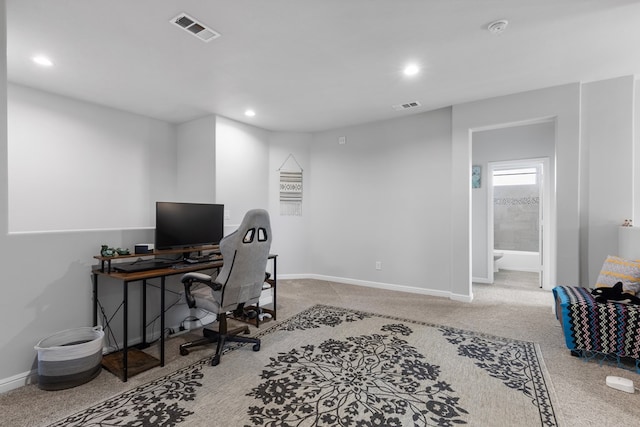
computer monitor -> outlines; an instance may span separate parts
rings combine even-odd
[[[155,249],[162,249],[184,248],[219,244],[224,234],[224,205],[220,204],[187,203],[169,202],[156,202]]]

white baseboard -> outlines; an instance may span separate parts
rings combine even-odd
[[[278,280],[284,280],[291,279],[289,280],[302,279],[308,279],[312,278],[312,274],[278,274],[277,276]]]
[[[472,282],[476,283],[489,284],[494,284],[488,278],[474,277],[472,277]]]
[[[377,282],[322,275],[313,274],[309,274],[298,277],[292,277],[278,276],[282,279],[288,278],[293,279],[314,279],[367,287],[397,291],[432,296],[441,297],[463,302],[472,302],[473,296],[455,294],[447,291],[428,289],[412,286],[401,285]]]
[[[449,298],[452,300],[461,302],[470,303],[473,301],[473,293],[469,294],[471,295],[467,295],[457,294],[451,293]]]
[[[31,384],[37,384],[37,368],[11,377],[0,380],[0,394]]]
[[[514,271],[527,272],[536,273],[540,273],[540,270],[535,268],[531,268],[521,267],[513,268],[501,267],[501,270]]]

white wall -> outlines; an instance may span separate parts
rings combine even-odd
[[[307,275],[313,272],[308,254],[310,243],[310,231],[309,220],[311,213],[309,206],[309,200],[311,188],[310,149],[312,142],[312,135],[308,133],[273,132],[269,139],[269,208],[272,230],[274,238],[271,252],[278,255],[278,272],[289,277]],[[279,171],[286,159],[287,161],[285,168],[290,168],[297,162],[303,170],[303,189],[302,216],[296,216],[280,215],[279,190]],[[287,160],[289,155],[294,157]]]
[[[153,226],[153,200],[174,198],[176,169],[173,125],[144,117],[11,85],[11,97],[7,97],[7,86],[3,84],[0,90],[0,163],[4,172],[0,176],[0,242],[3,291],[0,300],[0,324],[5,325],[0,338],[0,392],[23,385],[36,370],[37,355],[33,347],[39,340],[61,330],[92,325],[92,292],[90,270],[102,244],[118,247],[132,247],[134,243],[153,241],[153,229],[125,229],[136,225]],[[59,175],[72,172],[77,174],[79,194],[62,202],[56,198],[54,204],[62,204],[70,216],[74,210],[84,213],[77,223],[65,225],[73,228],[104,228],[105,224],[121,227],[116,230],[41,232],[22,234],[8,234],[9,188],[10,183],[8,149],[7,117],[19,123],[27,120],[21,113],[32,112],[38,120],[31,119],[29,130],[22,127],[33,140],[21,142],[41,144],[42,150],[35,150],[32,156],[45,159],[31,178],[45,187]],[[53,212],[53,205],[40,200],[49,200],[31,182],[29,187],[16,187],[40,205],[36,211],[41,218]],[[104,302],[120,299],[122,285],[105,283],[99,295]],[[4,2],[0,4],[1,47],[6,52]],[[6,81],[6,53],[2,57],[0,81]],[[132,322],[130,335],[139,334]],[[139,195],[140,200],[131,200],[130,194]],[[92,204],[100,204],[104,209],[96,210]],[[63,189],[49,188],[56,195]],[[146,205],[148,209],[143,215],[141,205]],[[19,173],[13,165],[10,173]],[[10,117],[6,110],[14,108]],[[59,222],[55,228],[65,228]],[[114,322],[118,328],[119,316]]]
[[[215,177],[216,173],[215,156],[216,116],[210,115],[205,117],[178,125],[177,130],[176,156],[177,162],[177,188],[175,200],[167,200],[170,201],[200,203],[216,203],[215,190]]]
[[[66,210],[60,212],[63,217],[78,215],[78,224],[55,222],[55,229],[72,227],[95,228],[118,227],[114,230],[71,230],[54,232],[36,232],[25,234],[7,234],[8,221],[2,221],[4,232],[0,233],[0,246],[2,250],[3,291],[0,324],[9,325],[0,336],[0,346],[3,362],[0,366],[0,391],[23,384],[36,369],[37,357],[33,347],[39,340],[60,330],[92,325],[92,299],[90,270],[102,245],[132,248],[135,243],[153,241],[153,202],[157,199],[173,199],[175,190],[175,129],[172,125],[148,118],[25,88],[10,85],[11,94],[2,105],[13,111],[11,115],[2,115],[3,127],[7,118],[20,125],[9,133],[13,143],[37,143],[46,148],[41,150],[31,147],[35,157],[46,157],[34,174],[33,180],[45,187],[59,175],[72,172],[80,185],[77,194],[48,202],[36,186],[21,186],[11,180],[22,172],[8,159],[8,132],[2,132],[3,174],[2,191],[6,196],[10,182],[14,191],[40,204],[35,219],[55,213],[53,204],[59,204]],[[102,280],[99,299],[106,305],[121,300],[121,284]],[[46,122],[46,126],[32,125],[28,130],[21,124],[30,120],[24,114],[33,113],[37,123]],[[13,201],[3,197],[1,210],[4,219]],[[139,336],[139,324],[133,321],[129,332],[132,337]],[[16,163],[26,169],[34,164],[22,164],[26,157],[17,155]],[[29,140],[12,132],[22,128],[29,136]],[[113,324],[118,334],[121,330],[118,315]],[[110,171],[107,182],[98,172]],[[136,289],[132,291],[132,304],[135,304]],[[94,165],[93,171],[87,170],[86,165]],[[96,211],[94,204],[99,204],[103,208]],[[55,195],[63,192],[49,188]],[[89,195],[101,195],[99,201]],[[131,201],[133,196],[138,196],[140,200]]]
[[[451,225],[450,213],[451,193],[448,181],[450,174],[450,131],[451,109],[442,109],[426,113],[314,134],[311,150],[311,185],[309,193],[310,237],[310,262],[314,273],[321,277],[330,278],[335,277],[355,283],[450,296],[450,271],[453,263],[450,257]],[[337,140],[341,136],[346,136],[346,144],[340,145]],[[382,270],[375,270],[376,261],[382,261]]]
[[[583,168],[587,180],[584,184],[587,190],[585,203],[587,207],[583,222],[585,226],[581,237],[583,245],[582,276],[581,285],[586,286],[594,286],[603,263],[608,255],[616,255],[618,248],[618,228],[626,218],[633,218],[633,189],[634,145],[633,141],[634,111],[634,77],[629,76],[586,84],[582,88],[582,121],[583,147],[588,159]]]
[[[633,171],[632,175],[633,197],[633,217],[631,218],[635,227],[640,226],[640,149],[635,147],[640,147],[640,85],[637,78],[634,81],[634,99],[633,114],[634,118],[633,139]]]
[[[472,136],[472,164],[481,166],[482,173],[481,188],[472,189],[472,277],[476,280],[487,281],[489,276],[488,267],[488,216],[488,166],[488,162],[540,158],[549,158],[549,171],[545,171],[546,179],[553,183],[555,179],[555,126],[553,121],[547,122],[474,132]],[[502,260],[502,264],[508,263],[508,260]]]
[[[216,203],[225,203],[225,209],[229,211],[230,217],[225,223],[225,233],[235,231],[247,209],[264,208],[270,212],[273,240],[271,252],[278,255],[278,275],[288,277],[300,277],[312,272],[308,257],[309,239],[309,220],[311,212],[309,207],[310,179],[310,148],[313,135],[305,133],[271,132],[222,117],[216,117]],[[288,216],[280,215],[279,194],[279,169],[286,160],[288,166],[298,161],[303,170],[303,216]],[[288,159],[291,154],[295,159]]]
[[[154,225],[153,207],[156,199],[171,197],[175,192],[175,128],[171,124],[105,107],[68,98],[13,84],[8,84],[9,222],[9,232],[23,232],[65,230],[115,229],[149,227]]]
[[[235,230],[248,210],[256,208],[268,209],[269,155],[269,132],[265,130],[218,116],[216,120],[216,154],[215,162],[216,184],[215,192],[216,196],[216,202],[224,204],[229,217],[225,222],[226,232]]]

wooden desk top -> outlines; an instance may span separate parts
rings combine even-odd
[[[106,268],[103,272],[100,266],[94,266],[91,271],[95,274],[113,278],[124,281],[135,281],[166,276],[181,274],[213,268],[218,268],[222,267],[223,263],[222,259],[205,262],[193,264],[175,264],[179,267],[169,267],[137,272],[121,272],[115,271],[107,272]]]

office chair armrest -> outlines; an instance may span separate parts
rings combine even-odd
[[[200,283],[205,285],[216,291],[221,289],[222,285],[218,282],[214,281],[212,277],[208,275],[203,273],[192,272],[184,275],[181,280],[184,285],[185,291],[185,297],[187,301],[187,305],[191,308],[194,308],[196,306],[196,302],[191,292],[191,288],[194,283]]]

